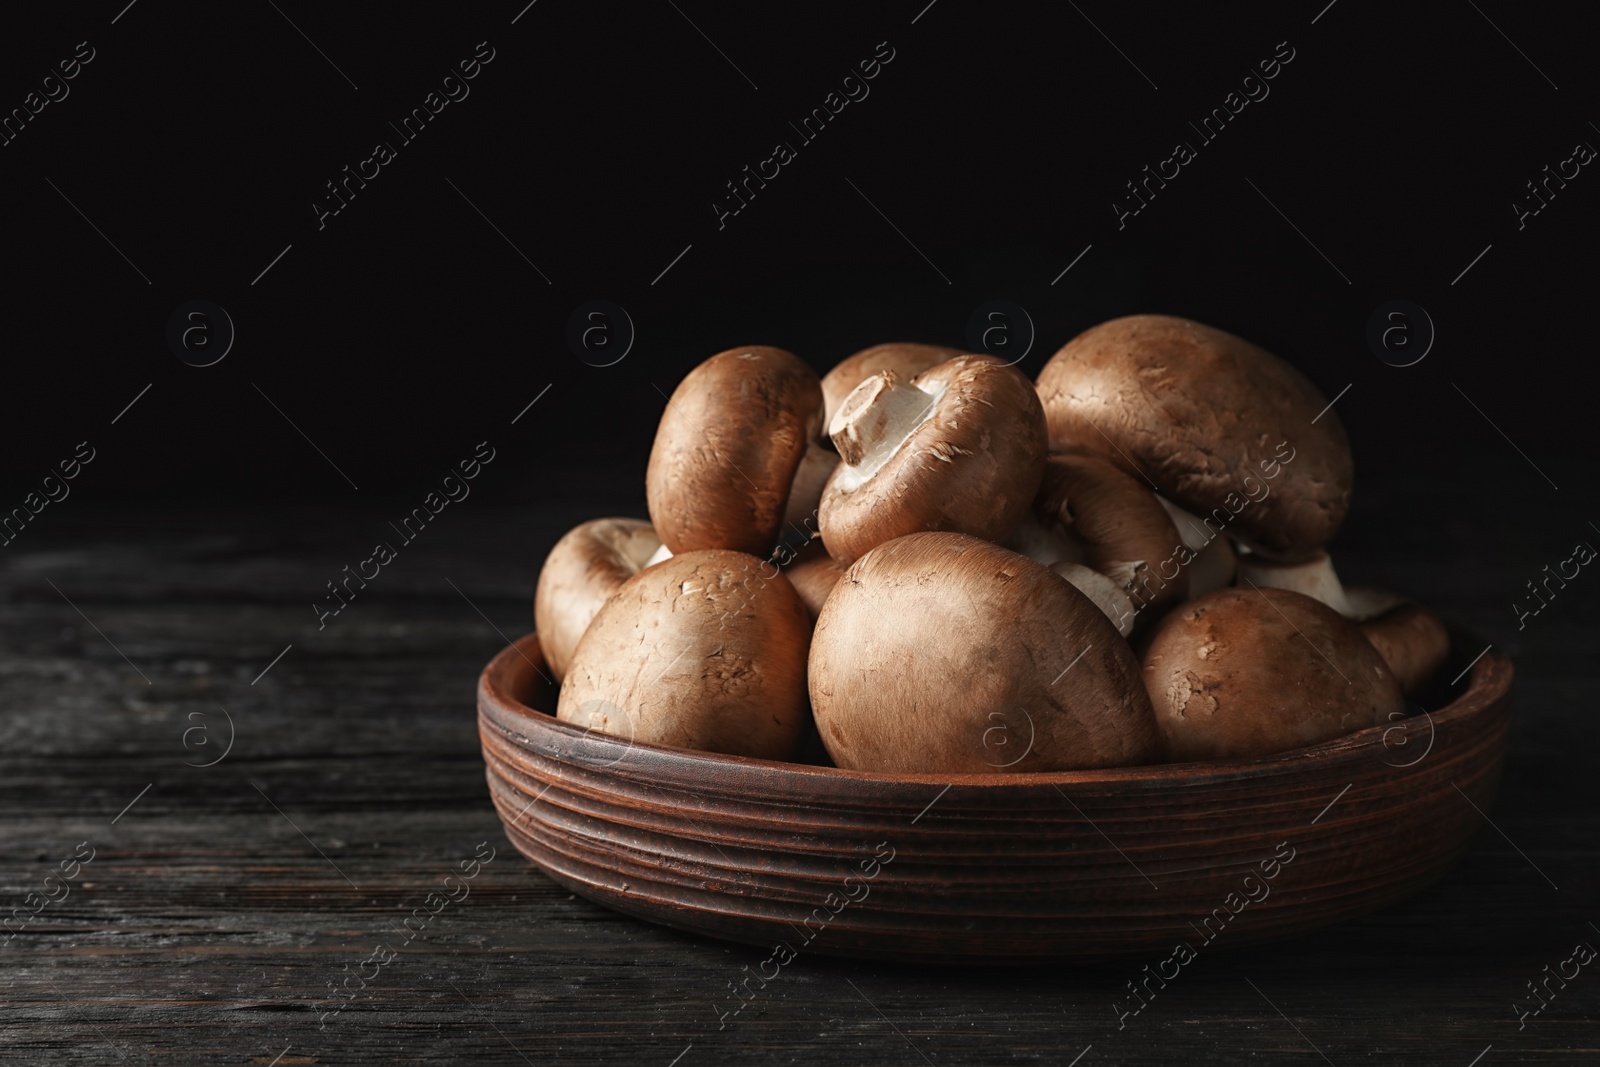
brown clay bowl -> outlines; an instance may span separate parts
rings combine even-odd
[[[1436,711],[1270,758],[1073,772],[939,776],[862,773],[639,744],[574,728],[537,709],[556,705],[535,634],[497,654],[480,676],[479,725],[490,791],[511,843],[555,881],[596,903],[674,928],[769,948],[784,943],[797,952],[902,960],[1009,959],[1137,953],[1168,957],[1177,943],[1236,945],[1288,935],[1385,907],[1438,880],[1467,853],[1493,802],[1507,742],[1511,664],[1492,651],[1474,664],[1465,692]],[[1458,636],[1451,678],[1480,645]]]

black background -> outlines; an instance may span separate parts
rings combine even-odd
[[[1243,1055],[1332,1062],[1455,1062],[1573,1062],[1592,1046],[1593,988],[1581,984],[1525,1034],[1505,1006],[1594,915],[1595,578],[1581,578],[1524,631],[1513,610],[1526,582],[1600,536],[1592,495],[1593,240],[1600,186],[1589,165],[1519,231],[1512,200],[1581,141],[1598,146],[1593,12],[1492,2],[1181,5],[1035,4],[718,5],[699,0],[602,5],[560,0],[418,7],[99,1],[7,16],[0,41],[0,109],[10,109],[83,40],[97,56],[0,156],[5,201],[0,512],[9,512],[84,440],[97,457],[0,555],[0,788],[5,899],[16,900],[81,836],[105,843],[97,879],[8,950],[24,1057],[110,1062],[109,1040],[161,1062],[229,1062],[323,1041],[308,1019],[352,946],[498,824],[485,792],[469,693],[478,666],[530,623],[534,574],[553,540],[583,517],[644,513],[644,463],[665,396],[694,364],[734,344],[780,345],[823,369],[868,344],[904,339],[965,346],[970,313],[993,298],[1025,307],[1038,330],[1025,373],[1086,327],[1131,312],[1181,314],[1246,336],[1301,368],[1336,405],[1357,455],[1352,513],[1332,549],[1345,578],[1413,593],[1516,659],[1518,716],[1493,834],[1440,886],[1378,916],[1229,957],[1117,1040],[1105,1037],[1124,967],[977,975],[802,961],[768,1015],[720,1044],[704,1002],[750,953],[636,923],[571,898],[506,851],[482,897],[320,1054],[324,1063],[476,1051],[484,1062],[667,1062],[692,1039],[695,1059],[868,1062],[1065,1061],[1094,1040],[1096,1062],[1234,1062]],[[310,602],[482,440],[498,454],[457,506],[326,633]],[[225,307],[238,334],[225,360],[196,369],[167,347],[168,317],[194,298]],[[625,307],[638,337],[621,363],[595,368],[567,347],[568,316],[595,298]],[[1391,367],[1367,346],[1368,316],[1396,298],[1425,307],[1438,337],[1420,364]],[[239,750],[212,772],[185,769],[187,714],[225,700],[240,717]],[[799,145],[790,128],[884,41],[895,56],[812,144]],[[485,40],[495,59],[407,146],[388,130]],[[1295,56],[1210,146],[1189,130],[1283,41]],[[712,198],[782,139],[798,157],[719,230]],[[1182,139],[1199,155],[1122,229],[1111,203]],[[384,139],[399,155],[321,230],[310,204]],[[1274,992],[1306,1043],[1262,1007],[1245,977]],[[325,858],[364,886],[346,899]]]
[[[969,312],[992,297],[1022,304],[1038,326],[1027,372],[1084,327],[1123,313],[1180,313],[1240,333],[1291,360],[1340,403],[1363,478],[1379,471],[1460,483],[1460,515],[1492,508],[1538,511],[1553,490],[1485,416],[1566,492],[1582,492],[1590,292],[1588,237],[1600,205],[1587,168],[1519,232],[1511,204],[1525,182],[1599,135],[1590,124],[1592,23],[1575,11],[1477,10],[1469,3],[1395,7],[1343,0],[1325,13],[1276,4],[1142,8],[937,3],[913,24],[919,4],[703,8],[543,2],[521,15],[490,6],[335,11],[140,3],[126,13],[63,9],[0,45],[7,108],[83,39],[97,57],[0,155],[8,197],[8,410],[0,430],[7,503],[83,438],[103,455],[78,490],[93,498],[303,500],[354,492],[284,419],[287,414],[365,494],[410,500],[484,438],[513,456],[478,491],[527,501],[602,491],[613,509],[638,509],[650,434],[673,384],[701,358],[738,343],[774,343],[825,368],[866,344],[903,338],[964,345]],[[451,104],[322,230],[310,205],[346,164],[353,166],[481,40],[496,50],[464,101]],[[745,164],[753,165],[883,40],[896,57],[797,159],[720,231],[710,202]],[[1363,340],[1370,311],[1396,297],[1425,306],[1439,337],[1425,361],[1403,369],[1380,363]],[[596,297],[625,306],[638,330],[632,353],[612,368],[585,366],[564,342],[568,314]],[[195,297],[222,304],[238,330],[232,353],[209,369],[182,364],[164,342],[168,315]],[[1283,40],[1296,57],[1210,146],[1188,130]],[[1120,231],[1110,203],[1183,138],[1200,156]],[[1432,521],[1394,504],[1382,522]],[[109,421],[149,382],[153,389],[113,428]],[[63,193],[138,267],[132,268],[62,197]],[[551,391],[513,428],[509,421],[548,384]]]

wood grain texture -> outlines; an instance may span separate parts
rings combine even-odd
[[[1231,927],[1122,1028],[1113,1006],[1166,950],[1119,961],[971,966],[858,962],[803,952],[720,1030],[733,983],[758,970],[770,951],[673,931],[576,898],[508,848],[486,779],[473,688],[483,664],[530,624],[535,559],[584,517],[622,511],[614,494],[580,505],[497,511],[473,501],[428,532],[321,632],[309,601],[385,524],[381,511],[87,511],[76,499],[0,557],[0,899],[9,913],[84,839],[98,850],[70,893],[0,949],[0,1063],[173,1064],[473,1062],[481,1064],[784,1064],[1067,1064],[1092,1044],[1078,1066],[1290,1062],[1351,1064],[1467,1064],[1493,1043],[1480,1065],[1592,1061],[1600,981],[1586,970],[1521,1031],[1510,1009],[1526,986],[1600,924],[1600,792],[1588,766],[1600,741],[1596,598],[1577,585],[1515,640],[1517,683],[1508,754],[1493,820],[1452,875],[1381,911],[1283,941],[1247,946]],[[1482,527],[1355,531],[1339,565],[1345,578],[1404,589],[1504,648],[1508,600],[1544,560],[1489,537]],[[403,949],[394,928],[483,840],[501,848],[461,903],[448,906]],[[197,769],[182,732],[220,704],[233,714],[238,740],[222,763]],[[384,942],[398,952],[376,980],[319,1032],[331,982]],[[1442,486],[1369,483],[1362,492],[1382,510],[1391,490],[1419,514],[1446,513]],[[1302,854],[1273,883],[1286,896]],[[289,643],[295,647],[252,686],[259,672]]]

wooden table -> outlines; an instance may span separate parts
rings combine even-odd
[[[506,640],[531,628],[531,591],[540,554],[573,521],[614,508],[572,505],[527,511],[476,501],[434,525],[320,631],[312,604],[387,531],[383,512],[305,509],[64,511],[8,547],[1,572],[0,888],[6,911],[56,895],[1,950],[0,1060],[6,1063],[159,1064],[452,1062],[625,1064],[784,1063],[1480,1064],[1600,1062],[1600,966],[1587,966],[1520,1028],[1512,1004],[1538,1005],[1528,990],[1584,941],[1600,947],[1597,850],[1595,613],[1580,590],[1517,634],[1516,728],[1500,800],[1474,852],[1452,877],[1399,907],[1294,941],[1235,952],[1218,945],[1120,1029],[1113,1007],[1146,960],[1006,969],[907,967],[799,958],[726,1028],[718,1028],[730,984],[763,952],[688,936],[609,913],[558,888],[508,847],[487,796],[472,699],[478,669]],[[1448,522],[1399,533],[1378,553],[1379,525],[1354,521],[1345,574],[1411,580],[1452,618],[1491,637],[1514,630],[1506,603],[1529,575],[1527,552],[1486,549],[1482,540],[1517,520],[1490,516],[1479,529]],[[492,848],[464,898],[431,914],[447,875]],[[408,940],[401,922],[419,906],[430,919]]]

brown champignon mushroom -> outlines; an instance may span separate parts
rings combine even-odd
[[[847,570],[831,557],[820,540],[814,540],[798,552],[792,561],[782,571],[798,593],[812,619],[817,619],[828,596]]]
[[[1187,553],[1176,527],[1154,494],[1134,477],[1098,457],[1079,455],[1052,455],[1048,460],[1040,489],[1032,507],[1035,517],[1077,546],[1074,553],[1053,559],[1034,558],[1049,565],[1064,560],[1079,563],[1111,580],[1134,614],[1125,620],[1111,616],[1121,632],[1130,633],[1138,615],[1151,621],[1188,596],[1189,576],[1182,562]]]
[[[1447,628],[1437,616],[1391,591],[1367,586],[1343,586],[1327,553],[1323,552],[1300,564],[1282,564],[1264,560],[1252,553],[1240,556],[1237,576],[1241,585],[1292,590],[1320,601],[1358,625],[1385,660],[1407,696],[1413,695],[1440,667],[1448,655],[1450,644]]]
[[[1450,640],[1447,628],[1437,616],[1414,603],[1403,603],[1360,623],[1358,627],[1386,662],[1406,695],[1414,695],[1430,681],[1449,655]]]
[[[953,532],[911,534],[878,546],[856,562],[830,595],[817,622],[809,663],[812,709],[825,746],[839,768],[910,773],[1023,772],[1130,765],[1151,760],[1158,750],[1158,735],[1133,653],[1105,617],[1083,594],[1040,564],[988,542]],[[995,730],[1005,730],[1015,747],[998,760]]]
[[[1326,741],[1403,716],[1406,709],[1399,685],[1380,655],[1355,626],[1317,600],[1285,589],[1217,589],[1170,612],[1156,629],[1143,658],[1143,676],[1171,759],[1179,762],[1258,757]]]
[[[755,346],[727,350],[706,360],[687,375],[670,398],[659,425],[647,468],[646,489],[650,517],[664,545],[673,553],[720,547],[764,556],[776,541],[795,479],[808,448],[820,431],[822,408],[820,384],[814,371],[796,356],[777,348]]]
[[[806,660],[812,624],[796,591],[772,566],[746,554],[723,550],[686,551],[645,570],[624,584],[597,614],[575,649],[558,700],[558,720],[640,742],[771,759],[788,759],[800,741],[806,715]]]
[[[564,676],[573,650],[599,609],[624,583],[645,568],[661,544],[649,522],[627,518],[603,518],[585,522],[562,536],[548,555],[538,576],[534,602],[534,617],[540,645],[554,680],[560,682]]]
[[[1038,377],[1038,387],[1047,415],[1052,450],[1095,454],[1152,483],[1154,490],[1262,554],[1288,560],[1304,558],[1331,541],[1348,509],[1353,473],[1349,443],[1337,415],[1316,387],[1292,366],[1243,339],[1199,323],[1163,315],[1139,315],[1109,321],[1080,334],[1055,354]]]
[[[858,352],[843,360],[823,376],[821,383],[825,407],[823,426],[827,426],[847,396],[865,379],[881,371],[890,370],[902,381],[907,381],[938,364],[963,354],[962,350],[920,343],[901,342],[876,345]]]
[[[828,430],[843,460],[825,488],[820,507],[820,532],[832,556],[847,565],[873,547],[895,537],[919,531],[947,530],[999,541],[1014,529],[1039,489],[1047,450],[1043,415],[1037,396],[1024,376],[990,356],[958,356],[904,383],[891,371],[882,371],[860,383],[833,417]]]

